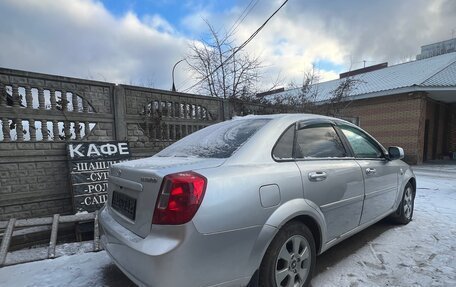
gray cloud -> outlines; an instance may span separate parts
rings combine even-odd
[[[355,60],[369,59],[377,61],[388,61],[395,62],[415,56],[421,50],[419,46],[450,38],[452,29],[456,27],[456,2],[451,0],[437,0],[433,1],[423,0],[401,0],[367,1],[359,0],[345,1],[341,0],[327,1],[309,0],[311,1],[290,1],[286,11],[286,17],[298,20],[297,25],[306,25],[307,19],[315,17],[324,23],[323,32],[338,40],[346,52]]]
[[[169,89],[171,85],[170,73],[173,64],[188,53],[188,38],[158,15],[150,15],[140,19],[132,13],[116,18],[98,2],[87,0],[59,1],[46,0],[0,1],[0,38],[2,44],[0,50],[0,66],[5,67],[122,83],[131,83]],[[295,1],[291,0],[285,7],[245,49],[262,57],[266,67],[265,84],[280,73],[288,81],[302,79],[302,72],[310,67],[313,61],[324,60],[346,68],[358,68],[362,60],[396,63],[414,57],[419,51],[421,45],[447,39],[451,36],[451,30],[456,28],[456,0],[385,0],[381,1],[347,0],[320,1],[316,0]],[[202,17],[209,19],[217,28],[228,29],[249,1],[247,0],[227,11],[215,12],[202,8],[182,19],[185,31],[196,38],[206,32]],[[282,3],[282,0],[270,1],[260,1],[239,27],[236,35],[240,44]],[[176,85],[191,86],[191,77],[184,67],[180,66],[176,74]],[[336,68],[327,68],[322,71],[324,78],[336,77],[340,71]]]
[[[306,0],[302,1],[290,1],[268,24],[265,28],[245,49],[250,52],[262,56],[266,67],[265,84],[280,72],[285,79],[285,83],[289,81],[299,82],[302,78],[303,72],[311,68],[312,63],[321,61],[334,64],[320,67],[323,80],[337,77],[340,72],[361,67],[365,59],[371,64],[387,61],[392,64],[414,59],[420,50],[420,46],[450,38],[452,29],[456,28],[456,1],[452,0],[385,0],[381,1],[345,0],[322,1],[318,0]],[[243,1],[239,6],[229,10],[215,13],[204,9],[189,15],[182,22],[196,35],[204,33],[205,27],[202,17],[206,18],[220,30],[228,28],[250,1]],[[239,44],[248,38],[284,0],[260,1],[238,29],[236,36]]]
[[[142,22],[132,13],[116,19],[99,3],[88,1],[54,1],[50,0],[26,1],[0,1],[0,8],[0,37],[2,41],[0,52],[0,66],[28,70],[123,83],[130,83],[146,85],[169,89],[171,85],[171,67],[185,53],[187,40],[178,34],[173,34],[169,24],[157,16],[147,18]]]

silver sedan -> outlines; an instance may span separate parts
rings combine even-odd
[[[357,126],[339,119],[307,114],[286,114],[242,117],[210,126],[180,140],[152,157],[113,165],[110,170],[108,202],[101,212],[102,244],[119,268],[137,285],[158,287],[177,286],[308,286],[316,263],[316,256],[332,246],[388,216],[400,224],[406,224],[412,219],[416,186],[415,177],[410,167],[401,160],[404,155],[402,148],[392,146],[387,150],[376,140]]]

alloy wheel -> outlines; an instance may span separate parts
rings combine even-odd
[[[412,214],[413,206],[413,195],[412,188],[408,187],[405,191],[404,198],[404,202],[403,206],[404,210],[404,214],[407,219],[410,219]]]
[[[311,266],[311,259],[310,246],[307,240],[302,236],[298,235],[294,235],[287,240],[282,246],[280,250],[276,261],[275,278],[277,287],[300,287],[305,283]]]

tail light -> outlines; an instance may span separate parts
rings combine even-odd
[[[176,173],[165,176],[161,188],[160,192],[154,212],[152,223],[162,225],[174,225],[183,224],[191,220],[196,213],[203,200],[207,182],[206,178],[197,173],[189,171],[189,172]]]

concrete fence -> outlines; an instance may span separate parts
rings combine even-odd
[[[66,143],[73,141],[95,141],[128,140],[133,158],[150,156],[177,140],[195,131],[235,115],[250,113],[260,114],[277,112],[272,107],[239,101],[225,101],[221,99],[133,86],[123,85],[0,68],[0,221],[12,218],[24,218],[50,216],[54,214],[73,214],[71,198],[69,174],[66,150]]]

